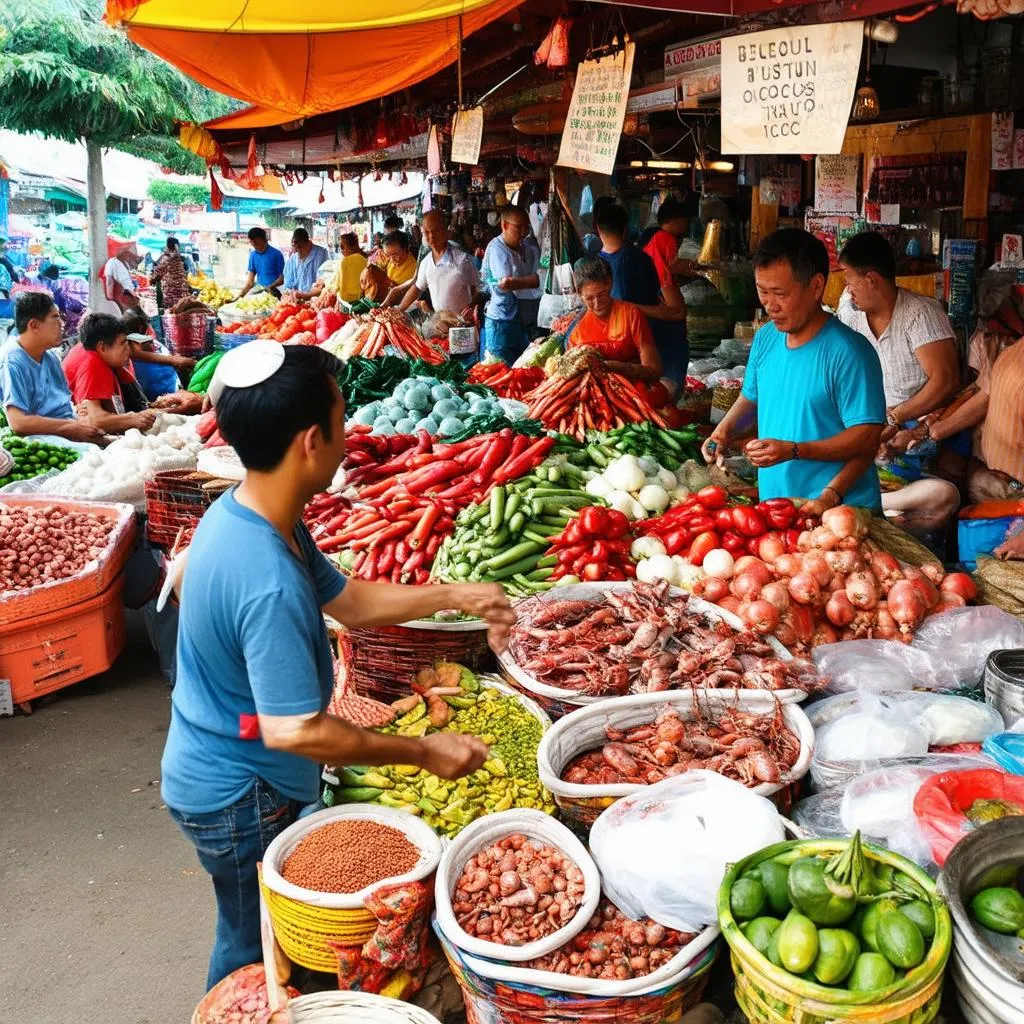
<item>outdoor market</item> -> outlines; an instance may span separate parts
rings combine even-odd
[[[261,1],[112,0],[74,10],[109,41],[232,103],[228,113],[149,120],[129,165],[102,128],[72,136],[3,111],[5,81],[40,56],[40,22],[0,23],[0,557],[0,759],[35,726],[79,732],[73,695],[149,658],[165,705],[160,724],[137,743],[160,746],[158,806],[217,920],[187,940],[208,971],[187,979],[192,1024],[607,1024],[1024,1023],[1024,367],[1024,0],[838,0],[828,5],[745,0],[403,2],[352,12],[316,2],[297,15]],[[173,1019],[140,1001],[125,1022]],[[26,998],[13,1019],[47,1024]],[[23,859],[12,827],[8,871]]]

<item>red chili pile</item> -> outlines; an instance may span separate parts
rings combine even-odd
[[[327,893],[353,893],[382,880],[405,874],[414,868],[420,859],[420,851],[397,829],[370,820],[343,820],[324,825],[311,832],[299,842],[282,867],[281,874],[286,881],[311,891]]]
[[[530,367],[518,368],[510,367],[501,361],[493,363],[477,363],[470,369],[468,378],[471,382],[484,384],[501,397],[521,401],[544,380],[545,374],[541,367]]]
[[[0,592],[22,589],[67,578],[81,572],[87,564],[100,556],[107,546],[114,525],[113,521],[87,512],[74,511],[57,505],[31,506],[0,504]]]
[[[635,565],[630,558],[630,523],[627,517],[618,510],[595,506],[581,508],[579,515],[571,521],[562,533],[552,538],[547,554],[557,556],[557,561],[550,578],[556,580],[571,574],[584,581],[621,581],[635,577]]]
[[[573,919],[583,899],[585,884],[583,873],[569,857],[554,847],[516,832],[481,850],[468,860],[456,884],[452,897],[452,905],[458,924],[468,934],[497,944],[519,946],[538,940],[562,928]]]
[[[606,897],[602,897],[597,910],[582,932],[553,953],[527,962],[525,967],[592,979],[625,980],[650,974],[666,964],[686,945],[695,938],[695,934],[674,931],[646,917],[638,922],[625,917]]]

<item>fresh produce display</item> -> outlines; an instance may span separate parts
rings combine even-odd
[[[243,315],[249,317],[256,315],[265,315],[270,313],[278,307],[278,299],[268,291],[254,291],[232,303],[225,311],[235,315]]]
[[[1024,897],[1017,888],[1006,885],[988,887],[977,892],[970,901],[970,911],[976,922],[983,927],[1000,934],[1011,935],[1024,939]]]
[[[549,360],[555,360],[563,353],[563,336],[554,329],[551,334],[546,338],[531,344],[515,363],[515,368],[545,367]],[[552,327],[560,320],[568,318],[564,327],[568,328],[579,314],[574,312],[557,319],[553,322]]]
[[[469,380],[475,383],[484,384],[501,397],[526,401],[529,393],[544,381],[544,371],[539,367],[511,368],[501,361],[492,363],[477,363],[469,370]]]
[[[579,515],[570,521],[563,532],[553,537],[545,557],[555,556],[557,564],[552,567],[550,579],[571,582],[622,581],[635,575],[635,568],[630,560],[629,519],[621,511],[596,506],[587,506],[580,510]]]
[[[694,427],[674,429],[653,426],[649,421],[633,423],[602,433],[598,432],[587,435],[587,451],[593,463],[602,468],[619,455],[629,455],[655,462],[673,472],[681,468],[684,462],[700,459],[700,446]],[[682,478],[678,483],[689,486]]]
[[[777,783],[795,765],[800,753],[800,741],[784,724],[780,707],[763,714],[727,709],[713,721],[705,719],[696,705],[696,720],[685,721],[674,707],[667,706],[650,722],[623,730],[605,726],[606,742],[602,747],[576,755],[564,767],[560,778],[575,784],[653,784],[692,769],[707,769],[752,787],[764,783]]]
[[[585,891],[584,875],[578,866],[560,850],[519,833],[512,833],[469,858],[452,892],[452,908],[459,926],[468,934],[499,945],[522,946],[554,933],[571,922],[578,911]]]
[[[524,967],[585,978],[623,980],[645,976],[656,971],[674,958],[682,948],[695,938],[695,934],[676,931],[647,918],[637,921],[627,918],[603,895],[597,911],[580,934],[553,952],[525,963]]]
[[[457,361],[449,361],[435,366],[421,361],[388,355],[372,359],[356,355],[346,361],[338,378],[338,383],[346,402],[346,409],[349,414],[373,401],[381,401],[392,395],[397,385],[408,378],[420,376],[431,376],[460,392],[467,378],[467,372],[463,364]]]
[[[648,457],[627,454],[612,458],[600,473],[592,474],[586,484],[587,492],[608,502],[610,506],[626,515],[631,521],[640,520],[663,512],[675,497],[680,500],[686,498],[686,492],[680,490],[675,474]],[[588,446],[588,455],[593,456]]]
[[[831,855],[781,856],[762,862],[739,876],[728,891],[729,909],[749,942],[775,966],[816,984],[869,994],[886,988],[924,962],[936,933],[936,911],[927,893],[908,874],[867,858],[857,831],[841,852]]]
[[[620,373],[609,369],[586,347],[574,350],[559,358],[555,371],[529,395],[529,416],[542,422],[547,427],[583,440],[588,431],[609,429],[648,420],[660,427],[669,427],[669,420],[652,403],[650,388],[642,382],[631,380]]]
[[[209,316],[213,316],[215,312],[212,308],[191,294],[184,296],[175,304],[167,309],[166,313],[175,316],[199,313]]]
[[[510,635],[509,651],[518,667],[546,684],[593,696],[659,691],[684,686],[778,690],[791,687],[809,691],[822,685],[813,667],[799,660],[783,661],[763,639],[750,631],[739,633],[723,622],[708,623],[702,615],[689,612],[687,595],[670,596],[667,582],[655,584],[633,583],[630,589],[610,590],[586,599],[556,600],[534,597],[517,605],[517,621]]]
[[[373,358],[385,354],[388,347],[398,352],[434,365],[444,363],[447,359],[446,354],[434,344],[426,341],[419,335],[405,314],[396,309],[374,309],[356,322],[356,326],[349,331],[349,324],[341,329],[347,336],[343,349],[343,357],[348,358],[355,354]]]
[[[281,874],[285,880],[304,889],[325,893],[354,893],[383,880],[406,874],[418,864],[421,852],[397,829],[375,821],[354,819],[331,822],[315,829],[302,838],[282,865]]]
[[[187,276],[187,281],[190,287],[198,290],[198,301],[216,310],[226,303],[232,301],[234,291],[218,284],[203,271]]]
[[[531,807],[551,813],[555,809],[549,796],[538,781],[536,754],[543,730],[542,722],[527,710],[518,697],[504,694],[462,666],[443,662],[417,673],[412,694],[395,702],[389,709],[397,717],[385,725],[372,726],[385,733],[415,737],[442,731],[478,736],[490,746],[489,760],[469,777],[450,782],[414,766],[388,766],[372,769],[349,767],[325,774],[324,803],[370,802],[409,811],[422,819],[439,834],[454,835],[479,816],[515,807]]]
[[[18,590],[67,578],[80,572],[103,553],[114,525],[111,520],[86,512],[75,511],[56,505],[31,506],[0,503],[0,592]]]
[[[388,704],[352,693],[341,696],[334,696],[331,701],[330,712],[333,716],[363,728],[378,728],[388,725],[395,720],[398,715],[397,710]]]
[[[17,480],[28,480],[53,470],[63,471],[79,459],[79,451],[67,446],[21,438],[7,427],[0,427],[0,446],[10,454],[14,461],[12,469],[5,475],[0,477],[0,487]]]
[[[197,362],[189,379],[187,390],[196,394],[206,394],[220,360],[225,353],[221,351],[217,351],[203,357]]]

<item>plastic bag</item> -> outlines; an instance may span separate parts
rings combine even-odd
[[[717,895],[727,865],[784,838],[783,824],[773,803],[737,783],[705,770],[695,770],[648,787],[643,791],[619,800],[600,815],[590,831],[590,850],[601,872],[604,892],[622,913],[635,920],[647,916],[667,926],[689,933],[717,923]]]
[[[988,736],[984,741],[983,746],[984,753],[991,757],[1001,768],[1015,775],[1024,775],[1024,737],[1014,730]]]
[[[816,728],[815,760],[829,762],[862,761],[927,754],[928,736],[916,722],[914,713],[906,706],[898,702],[884,700],[877,694],[863,693],[838,716]]]
[[[704,380],[710,374],[723,369],[728,365],[726,361],[713,357],[707,357],[703,359],[694,359],[689,362],[688,369],[688,375]]]
[[[706,378],[705,382],[708,387],[714,387],[738,380],[742,381],[745,377],[746,369],[745,365],[729,365],[711,373]]]

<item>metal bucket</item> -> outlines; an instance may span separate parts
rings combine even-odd
[[[993,652],[989,655],[986,665],[983,680],[985,700],[1000,712],[1008,728],[1019,719],[1024,717],[1024,649],[1002,649]]]
[[[1019,951],[1019,940],[1012,936],[998,936],[976,926],[968,910],[968,902],[977,891],[991,884],[999,871],[1007,867],[1024,868],[1024,817],[1010,817],[992,822],[969,834],[954,847],[938,880],[938,888],[946,897],[953,922],[953,952],[951,970],[962,1012],[969,1024],[1024,1024],[1024,958]]]

